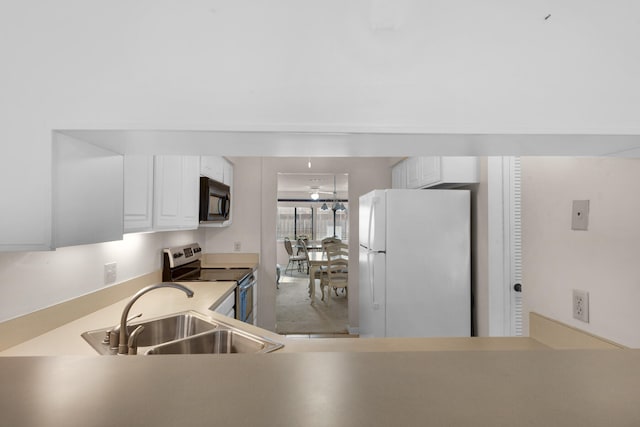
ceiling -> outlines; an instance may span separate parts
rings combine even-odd
[[[346,198],[348,193],[348,174],[335,174],[312,173],[308,174],[286,173],[279,173],[277,178],[278,186],[278,198],[308,198],[312,188],[317,188],[320,192],[320,199],[331,198],[331,197],[334,190],[334,176],[335,178],[335,186],[337,194],[339,198]]]

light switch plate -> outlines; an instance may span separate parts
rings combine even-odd
[[[572,230],[588,230],[589,205],[589,200],[574,200],[572,208]]]

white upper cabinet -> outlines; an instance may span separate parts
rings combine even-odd
[[[435,186],[449,188],[466,184],[477,183],[479,179],[479,173],[478,158],[467,156],[451,157],[426,156],[422,157],[412,157],[405,160],[394,166],[392,170],[392,188],[426,188]]]
[[[229,161],[222,157],[218,156],[202,156],[200,159],[200,174],[209,178],[230,186],[233,180],[233,166]]]
[[[402,161],[395,165],[392,169],[392,188],[402,189],[407,188],[406,166],[406,162]]]
[[[153,215],[153,230],[197,229],[198,225],[199,185],[200,157],[196,156],[156,156],[154,164],[155,169]]]
[[[53,228],[52,239],[53,247],[59,247],[97,243],[123,239],[123,156],[59,133],[54,139],[53,150]]]
[[[153,203],[154,159],[152,155],[124,155],[124,233],[152,231],[153,227]]]
[[[224,182],[224,166],[225,160],[223,157],[215,156],[201,156],[200,170],[200,174],[209,178],[215,180],[219,182]]]
[[[182,215],[182,220],[185,228],[196,229],[199,223],[199,214],[200,178],[199,170],[200,168],[200,160],[199,156],[183,156],[181,205]]]

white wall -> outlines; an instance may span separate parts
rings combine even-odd
[[[116,284],[127,280],[161,269],[161,252],[163,248],[202,240],[200,230],[141,234],[126,234],[124,240],[97,244],[67,247],[48,252],[26,252],[0,253],[0,322],[38,310],[104,288],[104,263],[117,262],[117,271]]]
[[[283,129],[376,129],[441,133],[588,133],[638,134],[640,125],[635,113],[640,91],[640,58],[635,41],[640,39],[640,3],[631,1],[569,0],[561,2],[490,0],[451,0],[383,2],[391,9],[385,13],[368,0],[307,2],[293,1],[222,0],[217,2],[153,0],[99,2],[71,0],[25,2],[10,0],[3,2],[0,45],[4,67],[0,67],[0,139],[4,147],[0,162],[0,192],[3,196],[0,212],[0,243],[20,249],[48,248],[50,237],[50,197],[46,187],[50,179],[51,129]],[[33,188],[43,188],[43,192],[34,198]]]
[[[640,209],[640,195],[636,187],[640,179],[640,160],[631,159],[522,157],[523,288],[525,313],[533,311],[594,334],[631,347],[640,348],[638,329],[640,322],[640,311],[636,308],[640,297],[640,225],[638,221]],[[590,199],[589,227],[587,231],[571,231],[572,200]],[[589,292],[590,320],[588,324],[572,318],[572,289],[580,289]]]
[[[232,223],[229,227],[217,228],[205,228],[206,242],[202,244],[206,252],[213,253],[225,253],[234,252],[234,242],[240,242],[240,253],[260,253],[260,230],[261,188],[259,183],[262,167],[261,159],[253,157],[237,157],[229,159],[234,163],[234,170],[232,192]]]

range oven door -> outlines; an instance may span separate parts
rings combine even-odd
[[[236,319],[252,324],[253,322],[253,312],[252,314],[253,307],[254,287],[256,283],[255,277],[252,273],[248,278],[238,283],[236,294]]]

